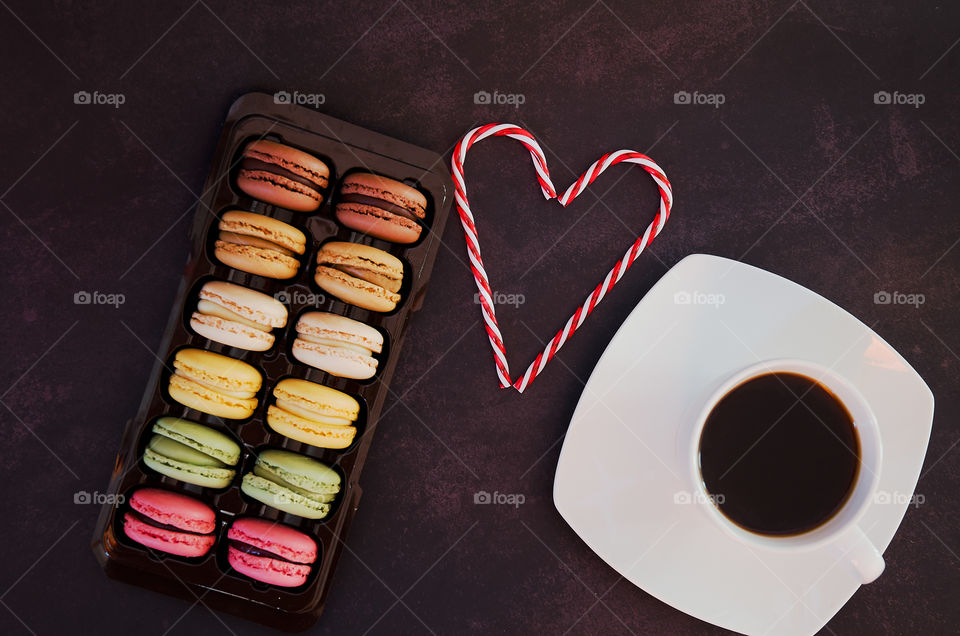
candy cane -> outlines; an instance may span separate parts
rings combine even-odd
[[[457,207],[465,235],[468,256],[477,287],[485,326],[493,353],[501,388],[512,386],[522,393],[585,320],[610,289],[621,279],[628,268],[662,230],[668,218],[673,202],[672,187],[660,166],[644,154],[629,150],[621,150],[606,154],[592,164],[559,198],[550,178],[545,155],[534,137],[527,130],[512,124],[489,124],[471,130],[457,143],[451,161]],[[521,142],[529,151],[543,195],[547,200],[556,198],[565,208],[608,168],[622,162],[638,164],[653,178],[660,192],[661,200],[658,212],[643,234],[628,249],[603,280],[584,301],[529,366],[521,378],[513,382],[510,377],[505,347],[496,318],[492,292],[483,264],[475,221],[468,202],[463,170],[467,150],[476,142],[494,136],[508,136]]]

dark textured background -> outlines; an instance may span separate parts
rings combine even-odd
[[[500,120],[524,124],[540,137],[562,188],[603,151],[624,147],[651,152],[673,181],[677,204],[665,231],[526,395],[498,390],[457,223],[449,223],[424,311],[416,317],[392,388],[403,400],[390,400],[362,479],[365,493],[317,633],[589,633],[719,633],[632,587],[598,559],[562,521],[551,503],[552,476],[561,440],[583,383],[618,324],[665,270],[687,254],[708,251],[769,269],[817,291],[875,327],[926,379],[937,399],[936,419],[919,489],[926,503],[910,511],[886,554],[887,571],[877,582],[860,590],[828,625],[827,633],[955,633],[960,619],[960,455],[957,303],[960,241],[959,6],[951,3],[804,2],[636,3],[627,2],[449,3],[424,0],[302,4],[281,9],[259,2],[82,3],[3,0],[0,4],[0,103],[5,120],[0,129],[0,215],[6,255],[0,383],[5,559],[0,585],[0,632],[49,634],[82,624],[86,632],[263,633],[268,629],[105,578],[88,549],[98,507],[73,504],[73,493],[105,488],[123,424],[138,405],[188,250],[186,229],[229,103],[254,89],[323,93],[323,112],[444,153],[474,124]],[[473,149],[466,168],[493,287],[526,296],[525,305],[499,313],[516,373],[652,217],[657,193],[643,174],[603,176],[594,190],[565,210],[540,198],[525,152],[515,142],[494,139]],[[82,290],[125,294],[121,307],[75,306],[73,294]],[[476,490],[522,493],[522,507],[473,505]],[[124,94],[122,107],[73,104],[78,90]],[[523,94],[522,107],[473,104],[477,90]],[[678,90],[724,94],[722,107],[674,104]],[[923,106],[874,104],[879,90],[924,94]],[[924,294],[920,307],[874,304],[878,291]]]

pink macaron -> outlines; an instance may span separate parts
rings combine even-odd
[[[130,510],[123,515],[124,531],[129,538],[147,547],[168,553],[186,557],[198,557],[206,555],[215,542],[216,516],[214,510],[197,499],[171,491],[152,488],[143,488],[135,492],[130,500]]]
[[[280,587],[297,587],[305,583],[311,571],[311,565],[317,560],[317,544],[311,537],[286,525],[258,518],[243,518],[235,521],[228,531],[228,562],[235,571],[252,579]]]

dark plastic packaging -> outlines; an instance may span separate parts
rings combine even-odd
[[[92,542],[95,555],[109,576],[208,606],[287,631],[302,631],[315,623],[322,611],[341,549],[362,493],[358,481],[413,312],[420,308],[453,198],[453,189],[445,161],[437,154],[298,106],[276,103],[272,95],[252,93],[239,98],[230,108],[191,229],[192,249],[139,411],[127,424],[107,493],[126,498],[140,486],[160,487],[191,495],[210,505],[218,515],[217,543],[206,557],[187,559],[151,551],[125,537],[121,525],[126,503],[103,505]],[[243,453],[232,485],[222,491],[199,487],[154,473],[140,459],[154,421],[165,414],[207,424],[242,441]],[[223,420],[182,406],[168,397],[166,387],[174,352],[186,346],[214,351],[248,362],[261,371],[264,378],[256,413],[248,420]],[[428,199],[425,227],[417,244],[398,245],[359,234],[336,223],[333,211],[341,178],[352,171],[369,171],[416,186]],[[240,154],[247,141],[263,137],[294,146],[321,158],[331,169],[330,183],[320,209],[313,213],[293,212],[253,199],[238,189],[235,180]],[[345,450],[321,449],[297,442],[269,430],[264,418],[274,384],[286,377],[298,377],[329,386],[354,396],[362,404],[355,441]],[[282,512],[243,496],[239,487],[242,475],[252,469],[257,450],[264,447],[282,448],[312,456],[341,472],[342,489],[328,517],[313,521]],[[212,342],[190,331],[189,322],[200,286],[211,278],[229,281],[281,298],[290,310],[287,326],[273,330],[277,341],[268,352],[251,352]],[[306,585],[286,590],[253,581],[233,572],[226,563],[226,529],[234,517],[255,516],[288,524],[315,538],[320,554]],[[342,303],[316,286],[313,280],[316,254],[321,243],[330,239],[374,245],[403,260],[406,275],[397,309],[385,315]],[[219,215],[232,208],[269,215],[301,229],[309,239],[297,277],[287,280],[274,280],[232,269],[212,257]],[[342,379],[298,362],[290,353],[299,314],[310,310],[330,311],[370,324],[385,334],[385,345],[375,377],[365,381]],[[323,295],[320,304],[307,304]]]

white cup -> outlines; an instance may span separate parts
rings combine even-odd
[[[702,509],[728,534],[747,545],[761,550],[798,552],[827,547],[835,551],[838,559],[849,562],[856,577],[864,584],[874,581],[884,570],[884,561],[878,549],[872,544],[858,524],[877,490],[882,457],[882,449],[875,416],[865,400],[852,384],[835,372],[821,365],[798,359],[775,359],[754,364],[732,375],[713,392],[697,418],[690,441],[687,459],[696,499]],[[735,387],[752,378],[773,372],[789,372],[809,377],[827,388],[843,403],[851,415],[860,441],[860,464],[855,485],[842,508],[824,523],[809,531],[797,535],[777,536],[758,534],[740,527],[725,516],[712,502],[712,498],[707,491],[700,471],[699,448],[702,430],[710,413],[719,401]]]

